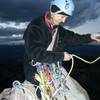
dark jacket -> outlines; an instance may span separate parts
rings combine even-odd
[[[28,78],[33,77],[29,75],[31,74],[32,76],[36,70],[37,69],[33,69],[33,68],[29,63],[32,59],[37,62],[37,61],[40,62],[51,62],[49,63],[53,62],[62,61],[64,57],[64,49],[63,49],[66,44],[66,46],[69,45],[76,45],[86,43],[92,41],[89,34],[85,35],[80,35],[68,30],[67,30],[61,26],[58,26],[58,30],[55,44],[53,51],[48,51],[46,50],[52,39],[52,35],[49,30],[47,25],[46,25],[44,20],[44,16],[42,16],[32,21],[28,26],[26,30],[24,35],[25,45],[25,61],[24,65],[25,69],[25,73],[28,80],[30,81],[30,79]]]

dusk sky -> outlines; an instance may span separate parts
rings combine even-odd
[[[22,33],[23,34],[25,29],[30,21],[34,18],[40,15],[46,11],[44,10],[48,10],[49,8],[49,4],[50,0],[0,0],[0,42],[4,43],[2,42],[6,41],[4,39],[8,37],[9,38],[18,38],[22,37]],[[75,10],[73,16],[67,20],[65,24],[64,24],[66,28],[70,28],[70,29],[75,31],[76,32],[83,34],[88,33],[95,33],[100,32],[99,25],[100,27],[100,0],[74,0],[75,8]]]

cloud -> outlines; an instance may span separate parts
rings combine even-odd
[[[77,27],[83,24],[88,21],[96,19],[99,17],[100,17],[100,0],[74,0],[75,2],[74,1],[75,5],[75,10],[73,15],[67,23],[67,25],[69,25],[71,27]]]
[[[23,36],[27,23],[21,23],[9,22],[3,23],[5,22],[1,23],[0,24],[0,45],[23,45],[24,43]]]
[[[1,29],[0,32],[1,33],[3,34],[0,34],[0,45],[20,45],[24,44],[23,35],[22,33],[25,33],[21,31],[23,30],[18,30],[17,28],[17,30],[13,28],[6,28],[6,30],[4,29],[5,30]]]
[[[48,0],[8,0],[10,1],[5,0],[1,0],[0,3],[0,21],[12,21],[23,22],[30,21],[32,18],[33,17],[40,15],[44,10],[45,9],[47,8],[48,4]]]
[[[9,39],[9,37],[7,38],[6,36],[6,39],[0,39],[0,46],[3,45],[24,45],[24,40],[22,39],[18,39],[20,40],[16,39]]]
[[[23,34],[25,29],[19,29],[8,27],[6,29],[4,28],[0,28],[0,36],[11,36],[13,34]]]
[[[1,22],[0,24],[0,28],[9,28],[7,27],[12,28],[21,29],[25,29],[26,27],[29,23],[27,22],[21,22],[19,23],[7,21],[8,22]]]
[[[4,0],[0,0],[0,22],[5,22],[10,21],[14,22],[13,21],[17,23],[24,22],[28,22],[32,20],[32,18],[36,17],[36,16],[40,15],[47,9],[49,9],[49,4],[50,0],[8,0],[10,1]],[[67,25],[71,27],[75,27],[79,26],[83,24],[87,21],[89,20],[93,20],[99,17],[100,15],[100,0],[73,0],[75,3],[75,10],[73,16],[74,17],[69,18],[69,19],[66,24]]]

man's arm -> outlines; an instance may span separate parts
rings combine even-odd
[[[59,32],[61,33],[59,33],[61,38],[63,42],[63,43],[71,45],[78,45],[91,42],[94,41],[91,37],[91,34],[89,34],[81,35],[73,32],[73,31],[68,30],[64,29],[66,28],[60,27]]]

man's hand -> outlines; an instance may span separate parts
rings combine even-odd
[[[67,61],[71,60],[72,57],[71,54],[70,54],[66,52],[64,52],[64,60],[62,61]]]
[[[91,34],[91,39],[92,39],[98,42],[100,41],[100,34]]]

